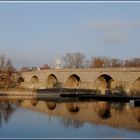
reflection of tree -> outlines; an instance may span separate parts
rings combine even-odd
[[[63,118],[61,122],[66,128],[75,127],[73,128],[78,128],[82,127],[84,123],[80,121],[76,120],[69,119]]]
[[[2,125],[2,113],[0,113],[0,128]],[[0,110],[0,112],[1,112],[1,111]]]
[[[111,117],[110,104],[107,102],[100,102],[98,103],[97,104],[97,114],[100,118],[105,119],[107,119]]]
[[[3,121],[7,123],[9,120],[11,116],[16,109],[17,108],[17,104],[15,105],[7,101],[1,101],[0,104],[0,127],[3,123]]]
[[[125,106],[125,103],[123,102],[114,102],[112,103],[111,104],[111,108],[113,108],[117,111],[122,112]]]

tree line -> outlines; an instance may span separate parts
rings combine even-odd
[[[64,67],[67,68],[97,68],[110,67],[108,68],[115,67],[140,67],[140,58],[133,58],[124,60],[116,58],[112,58],[101,56],[96,57],[92,57],[91,60],[86,60],[86,59],[85,55],[79,52],[74,52],[76,53],[66,53],[62,58],[62,59],[64,63]]]
[[[124,60],[116,58],[112,58],[101,56],[93,57],[89,60],[87,60],[85,55],[82,53],[78,52],[70,53],[71,52],[67,53],[63,56],[62,57],[62,63],[61,67],[64,68],[102,68],[109,67],[107,68],[120,67],[140,67],[140,58],[135,57],[137,58],[126,59]],[[30,67],[28,66],[22,66],[20,69],[21,72],[32,71],[36,70],[49,69],[52,67],[47,64],[45,64],[39,67],[35,66]]]

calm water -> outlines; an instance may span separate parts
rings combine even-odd
[[[83,102],[54,102],[39,100],[21,100],[9,99],[11,100],[4,99],[0,99],[0,137],[3,138],[62,138],[140,138],[140,107],[133,107],[128,103],[114,103],[97,101]]]

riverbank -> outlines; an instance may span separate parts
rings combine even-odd
[[[108,94],[102,95],[98,90],[84,89],[75,89],[61,88],[57,88],[39,89],[35,90],[27,89],[15,88],[17,89],[4,89],[0,90],[0,97],[17,98],[28,98],[45,99],[43,100],[47,99],[54,100],[54,99],[59,100],[63,100],[67,99],[74,100],[95,100],[112,101],[123,101],[128,102],[130,100],[140,100],[140,96],[136,96],[120,94]]]
[[[61,97],[61,95],[65,95],[70,97],[71,96],[79,94],[93,94],[100,95],[100,92],[98,90],[84,89],[73,89],[69,88],[71,89],[65,88],[55,88],[39,89],[32,89],[16,88],[12,88],[10,89],[0,89],[0,95],[3,96],[11,96],[9,95],[13,96],[17,95],[20,96],[24,95],[31,96],[31,95],[34,96],[53,96],[51,97],[57,96]]]
[[[55,99],[59,100],[63,99],[62,100],[66,97],[63,97],[63,95],[68,96],[65,98],[71,98],[71,97],[75,98],[77,94],[86,94],[90,93],[91,94],[96,94],[94,93],[98,94],[98,92],[94,90],[84,89],[70,89],[60,88],[56,88],[40,89],[31,89],[17,88],[14,88],[10,89],[1,89],[0,92],[0,97],[17,98],[37,98],[46,99],[50,99],[54,100]]]
[[[35,90],[28,89],[16,88],[10,88],[8,89],[0,89],[0,97],[3,98],[1,97],[15,98],[30,98],[34,97],[36,92],[35,91]]]

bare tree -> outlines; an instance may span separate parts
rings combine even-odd
[[[63,62],[64,60],[65,66],[65,67],[70,68],[74,67],[73,66],[73,57],[71,53],[66,53],[66,55],[62,57]]]
[[[125,60],[125,62],[124,66],[127,67],[140,67],[140,58],[133,58],[131,59],[127,60],[129,59]]]
[[[5,88],[7,88],[13,83],[11,82],[15,82],[12,80],[12,74],[16,71],[14,66],[13,65],[13,64],[11,59],[7,59],[5,66],[6,76],[6,81]]]
[[[106,67],[123,67],[124,65],[124,61],[120,59],[114,58],[100,57],[93,57],[91,60],[91,67],[99,68]]]
[[[5,57],[5,55],[1,55],[0,58],[0,70],[3,70],[5,66],[6,55]]]
[[[106,64],[105,58],[103,57],[93,57],[91,60],[91,66],[89,67],[94,68],[101,68],[105,66]]]
[[[62,59],[64,61],[65,65],[65,67],[70,68],[80,68],[84,66],[85,55],[79,52],[75,52],[77,53],[66,53],[65,57],[64,55]]]
[[[7,71],[11,72],[15,71],[15,67],[14,67],[11,59],[9,57],[6,62],[5,67]]]
[[[83,67],[85,56],[84,54],[77,52],[78,53],[73,53],[74,62],[74,66],[75,68],[79,68]]]
[[[11,59],[8,58],[7,60],[6,56],[2,55],[1,57],[0,55],[0,80],[1,78],[0,83],[0,87],[2,87],[7,88],[11,86],[14,82],[12,78],[13,73],[16,71],[15,67],[14,67],[12,62]]]
[[[114,58],[110,58],[112,59],[109,59],[110,63],[110,67],[120,67],[124,66],[124,61],[119,59]]]
[[[90,64],[91,66],[90,61],[90,60],[85,60],[85,68],[90,68]]]

